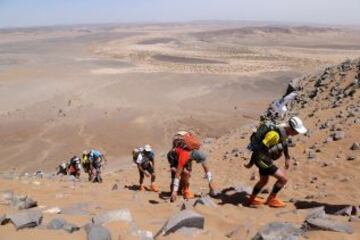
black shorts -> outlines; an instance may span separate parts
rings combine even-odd
[[[269,166],[271,167],[265,168],[260,168],[259,166],[259,174],[262,176],[271,176],[275,174],[275,173],[278,169],[278,167],[277,166],[273,164],[274,165]]]
[[[273,162],[273,161],[267,159],[266,160],[264,155],[260,153],[253,152],[252,156],[250,157],[252,158],[251,161],[255,163],[259,170],[259,174],[262,176],[269,176],[274,175],[278,168]]]
[[[140,167],[145,171],[146,171],[150,174],[153,174],[154,173],[154,169],[152,165],[150,164],[145,165]],[[140,177],[144,178],[142,177],[144,177],[144,173],[139,169],[139,173]]]

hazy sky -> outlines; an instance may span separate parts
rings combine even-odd
[[[271,21],[336,24],[360,24],[360,0],[0,0],[0,27],[62,24],[85,23],[124,22],[143,22],[152,21],[154,22],[204,20],[250,20]]]

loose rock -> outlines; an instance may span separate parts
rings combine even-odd
[[[325,212],[325,208],[324,207],[320,207],[312,210],[311,211],[306,218],[303,225],[303,228],[308,231],[311,230],[320,230],[331,231],[340,232],[351,233],[353,232],[352,227],[346,224],[337,222],[329,217]]]
[[[171,233],[173,233],[180,229],[185,227],[192,228],[203,229],[204,227],[204,222],[205,220],[203,216],[191,210],[183,210],[185,211],[181,211],[170,218],[155,237],[161,234],[163,235],[167,235]]]
[[[204,205],[208,207],[215,208],[213,207],[217,207],[216,203],[208,196],[203,196],[205,197],[202,197],[196,200],[193,206],[195,207],[198,204]]]
[[[39,211],[20,211],[20,212],[9,215],[7,217],[15,226],[16,230],[19,230],[25,228],[32,228],[37,226],[41,224],[43,217],[41,212]]]
[[[340,140],[345,138],[345,132],[341,131],[336,131],[333,135],[333,140],[336,141]]]
[[[98,225],[91,224],[87,224],[84,229],[85,229],[87,236],[87,240],[111,240],[111,234],[109,230],[102,226]]]
[[[130,222],[132,221],[132,217],[130,211],[126,209],[121,209],[119,210],[114,210],[98,214],[98,215],[92,218],[92,223],[99,225],[109,222],[113,221],[117,221],[121,220],[123,221]]]
[[[67,222],[63,219],[57,218],[55,219],[54,219],[50,222],[48,223],[47,228],[47,229],[54,230],[58,230],[62,229]]]
[[[303,230],[296,226],[288,223],[281,223],[276,222],[263,226],[260,230],[252,239],[253,240],[297,240],[303,234]]]
[[[358,142],[354,142],[350,149],[354,151],[356,150],[360,150],[360,144]]]

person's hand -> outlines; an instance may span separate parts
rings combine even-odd
[[[150,177],[150,174],[146,172],[144,172],[144,174],[146,177]]]
[[[175,202],[177,197],[177,194],[174,190],[171,195],[170,200],[171,202]]]
[[[285,169],[289,169],[290,167],[290,159],[285,159]]]

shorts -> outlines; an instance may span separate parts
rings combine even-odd
[[[267,159],[265,155],[262,154],[254,151],[251,157],[251,162],[254,162],[256,166],[257,166],[259,170],[259,174],[262,176],[269,176],[274,175],[278,168],[273,162],[273,161]]]
[[[190,155],[191,159],[195,160],[198,163],[205,163],[207,158],[207,155],[203,152],[199,150],[193,150]]]
[[[147,165],[143,165],[141,166],[143,170],[148,172],[150,174],[154,174],[154,169],[152,165],[150,164],[145,164]],[[144,174],[139,168],[139,174],[141,178],[144,178]]]

